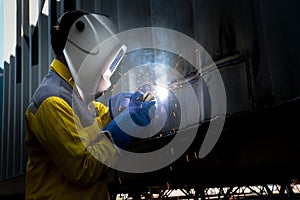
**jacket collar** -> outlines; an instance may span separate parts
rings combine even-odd
[[[55,72],[61,77],[69,84],[73,87],[74,87],[74,81],[72,76],[67,66],[59,60],[58,59],[54,59],[51,64],[51,70]]]

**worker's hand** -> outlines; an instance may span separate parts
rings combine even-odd
[[[129,112],[132,119],[137,125],[141,126],[145,126],[149,125],[151,121],[151,117],[153,116],[155,109],[155,108],[154,104],[156,103],[154,99],[153,101],[154,98],[149,98],[147,101],[147,99],[150,94],[145,94],[139,91],[137,91],[131,96],[129,104]]]
[[[133,93],[126,92],[122,92],[110,97],[108,105],[109,109],[109,111],[111,119],[113,119],[118,115],[125,109],[129,106],[130,99],[133,94]]]
[[[144,134],[150,134],[145,132],[143,127],[147,125],[151,122],[151,116],[148,114],[154,111],[152,108],[156,101],[153,100],[145,102],[143,100],[143,93],[137,92],[131,96],[130,101],[128,107],[123,112],[118,115],[105,127],[104,127],[102,131],[109,132],[115,144],[121,148],[126,149],[139,137],[145,136]]]
[[[155,103],[153,94],[148,92],[144,93],[139,91],[135,93],[123,92],[122,92],[115,95],[110,98],[108,103],[109,111],[111,118],[112,119],[122,112],[122,111],[130,106],[130,112],[131,116],[135,123],[139,125],[140,126],[144,126],[149,124],[150,122],[150,117],[153,112],[154,107],[151,106],[155,104]],[[149,114],[148,110],[149,110],[152,109]]]

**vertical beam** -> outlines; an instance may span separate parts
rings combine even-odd
[[[50,22],[50,26],[51,26],[50,28],[56,25],[57,25],[58,12],[57,5],[58,7],[58,2],[55,0],[49,0],[51,1],[49,7],[50,11],[49,9],[50,16],[51,17],[49,17],[51,21]]]
[[[65,9],[64,8],[64,0],[60,0],[62,1],[56,2],[57,6],[58,10],[57,8],[58,14],[57,12],[58,15],[57,16],[59,17],[63,14]]]
[[[21,83],[17,83],[15,82],[13,86],[14,88],[14,98],[13,105],[14,103],[13,118],[14,119],[13,126],[13,132],[12,141],[8,141],[12,143],[12,155],[10,159],[11,159],[12,163],[12,176],[15,176],[20,175],[21,157],[21,153],[20,155],[21,149],[21,126],[22,124],[21,119],[21,115],[22,117],[23,113],[21,110]],[[15,81],[17,81],[17,74],[15,74]],[[15,73],[17,73],[17,69],[16,68]],[[16,64],[17,66],[17,61]]]
[[[1,121],[2,127],[1,125],[0,138],[0,150],[1,148],[0,155],[0,164],[1,162],[0,169],[0,181],[1,181],[3,177],[2,173],[3,169],[3,165],[6,164],[3,162],[3,158],[4,142],[4,116],[5,110],[4,112],[5,106],[5,89],[4,91],[5,85],[5,70],[4,72],[5,67],[5,63],[3,63],[3,68],[2,87],[2,91],[3,93],[1,94],[3,98],[2,104]]]
[[[52,8],[53,8],[52,6],[53,0],[48,0],[48,14],[49,12],[48,21],[47,27],[45,31],[47,31],[47,41],[48,57],[48,64],[46,69],[47,69],[46,73],[48,73],[50,63],[51,63],[54,56],[53,57],[53,52],[51,46],[51,37],[50,33],[52,24]],[[55,4],[55,1],[54,2]]]
[[[94,0],[94,9],[95,13],[99,13],[102,14],[101,11],[101,0]]]
[[[8,132],[7,130],[5,141],[6,139],[7,146],[6,151],[7,149],[6,156],[6,178],[8,178],[12,176],[12,159],[14,155],[13,154],[13,147],[12,143],[13,139],[14,123],[14,103],[13,105],[14,100],[14,96],[15,90],[14,86],[15,80],[15,68],[16,66],[15,57],[11,56],[10,59],[10,66],[8,72],[8,79],[9,84],[7,89],[9,90],[9,94],[8,107],[8,116],[7,120],[8,126]]]
[[[22,40],[21,31],[22,12],[21,5],[21,0],[16,0],[16,16],[17,14],[16,21],[16,39],[17,43],[15,56],[15,64],[13,67],[14,70],[12,74],[14,77],[11,87],[15,88],[14,89],[13,97],[13,101],[11,101],[13,104],[13,108],[12,112],[13,118],[12,129],[10,133],[11,134],[10,140],[9,142],[12,147],[10,159],[11,165],[10,165],[12,176],[20,175],[18,174],[20,163],[20,156],[19,152],[20,148],[20,131],[21,121],[20,117],[21,113],[21,89],[20,85],[21,79],[21,68],[22,70],[21,62],[22,58],[21,51]]]
[[[30,32],[29,21],[29,0],[22,0],[22,25],[23,29],[22,48],[22,76],[21,97],[21,124],[20,129],[21,127],[20,134],[20,148],[19,152],[20,156],[20,168],[19,173],[23,173],[25,171],[26,155],[25,147],[24,143],[25,133],[26,128],[25,125],[25,121],[24,116],[26,108],[29,103],[30,98],[31,94],[31,84],[30,79],[31,77],[29,61],[31,57],[29,53]]]
[[[203,122],[206,118],[205,112],[206,112],[205,106],[204,93],[204,87],[205,83],[203,78],[202,75],[201,57],[200,50],[198,50],[195,52],[196,62],[196,66],[199,71],[199,73],[201,77],[199,81],[199,85],[196,86],[200,87],[196,89],[199,89],[195,91],[197,91],[197,94],[196,94],[198,98],[200,110],[200,122]]]
[[[31,101],[31,97],[33,93],[33,71],[32,64],[33,66],[32,59],[33,50],[32,46],[33,48],[32,42],[33,38],[34,26],[33,28],[30,24],[29,31],[29,58],[28,62],[29,68],[28,80],[29,84],[28,86],[29,92],[28,90],[29,94],[29,101]]]
[[[10,98],[9,91],[10,93],[9,82],[9,73],[10,63],[9,65],[6,61],[4,64],[4,68],[3,87],[3,92],[4,90],[3,98],[4,96],[3,103],[2,123],[1,142],[1,152],[0,150],[1,156],[1,162],[0,169],[1,167],[1,172],[0,176],[1,176],[0,180],[4,180],[6,178],[7,162],[7,139],[9,119],[9,102]]]
[[[76,0],[76,8],[77,10],[82,9],[81,6],[81,0]],[[89,3],[90,3],[90,2],[89,1]]]
[[[22,11],[21,4],[22,0],[15,0],[16,2],[16,39],[16,50],[15,54],[16,68],[16,82],[19,83],[21,82],[21,61],[21,55],[22,37],[22,29],[21,25],[22,19]]]
[[[38,75],[37,80],[38,78],[38,83],[40,83],[42,79],[42,72],[41,67],[42,69],[43,63],[41,62],[43,59],[41,54],[42,50],[41,48],[42,46],[42,38],[41,40],[42,32],[41,33],[42,25],[42,18],[41,20],[43,4],[42,0],[38,0],[38,27],[36,27],[38,31]]]
[[[43,77],[47,74],[49,67],[49,57],[48,50],[49,52],[48,39],[48,16],[45,16],[42,12],[43,7],[45,3],[45,1],[41,0],[39,0],[39,7],[38,32],[38,50],[39,48],[38,57],[38,83],[40,83]]]

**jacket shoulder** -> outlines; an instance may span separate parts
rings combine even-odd
[[[34,93],[32,99],[33,103],[37,110],[42,103],[47,99],[54,96],[62,99],[68,103],[71,107],[72,101],[72,97],[73,89],[67,82],[54,72],[53,71],[49,71],[49,72],[44,78]]]

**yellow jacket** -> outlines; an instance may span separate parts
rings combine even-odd
[[[43,80],[33,95],[31,104],[28,107],[25,114],[27,131],[25,140],[28,154],[28,159],[26,173],[26,200],[42,199],[73,200],[104,200],[109,199],[106,174],[108,168],[96,159],[95,155],[104,158],[109,158],[115,156],[116,152],[112,145],[102,140],[93,143],[89,143],[100,133],[100,131],[110,120],[108,108],[102,104],[94,102],[95,107],[99,115],[95,117],[94,122],[86,127],[81,127],[83,132],[78,135],[78,127],[74,124],[81,124],[79,118],[73,113],[72,106],[72,96],[74,83],[71,75],[68,69],[63,63],[58,60],[54,59],[48,74]],[[93,157],[90,152],[93,152]]]

